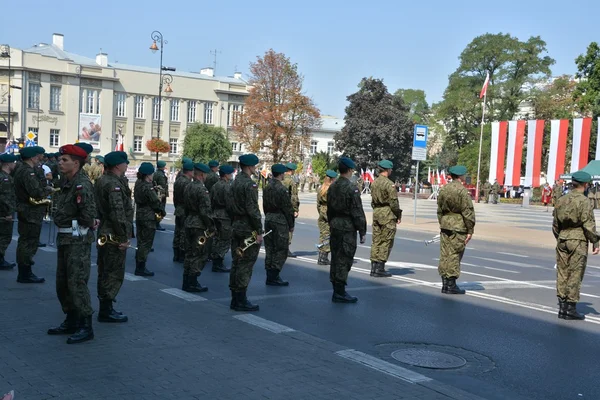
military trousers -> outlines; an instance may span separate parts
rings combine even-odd
[[[230,219],[215,218],[214,220],[216,225],[217,232],[214,238],[211,257],[213,260],[218,259],[224,259],[225,255],[229,250],[231,246],[232,232],[232,224]]]
[[[487,191],[483,191],[483,195],[484,203],[489,203],[489,192]]]
[[[114,301],[123,283],[125,272],[126,250],[120,250],[117,245],[109,244],[102,246],[98,246],[97,266],[98,270],[97,290],[99,301],[110,300]]]
[[[288,239],[288,244],[290,247],[292,242],[293,236],[293,231],[289,231],[288,229],[288,235],[287,233],[289,240]],[[268,231],[267,229],[264,231]]]
[[[352,266],[357,247],[357,231],[347,231],[331,228],[330,242],[331,250],[330,277],[330,281],[335,284],[342,284],[346,285],[349,272]]]
[[[30,266],[34,264],[33,258],[37,252],[38,248],[42,224],[41,219],[39,223],[26,222],[23,216],[19,215],[18,228],[19,236],[17,246],[17,263],[20,265],[25,265]]]
[[[88,284],[91,266],[91,243],[85,243],[82,239],[81,243],[59,245],[57,251],[56,289],[57,295],[64,313],[76,313],[82,317],[91,316],[93,312]]]
[[[4,256],[8,247],[12,240],[14,221],[0,220],[0,256]]]
[[[562,240],[558,239],[556,250],[557,272],[557,297],[564,299],[568,302],[578,302],[580,298],[580,294],[581,286],[587,264],[588,246],[588,242],[577,240]]]
[[[185,241],[185,216],[175,216],[175,227],[172,247],[178,249],[185,250],[186,246]]]
[[[199,276],[205,265],[208,257],[206,246],[207,242],[203,245],[198,244],[199,237],[204,235],[204,229],[196,228],[185,228],[186,240],[186,251],[184,263],[184,275]]]
[[[264,228],[267,233],[270,229],[272,232],[264,238],[265,249],[266,253],[265,262],[265,270],[273,269],[279,271],[281,271],[288,257],[289,245],[288,239],[291,232],[290,231],[287,223],[282,223],[270,220],[266,218]]]
[[[387,262],[394,244],[396,229],[396,221],[390,221],[382,223],[373,219],[372,228],[372,242],[370,258],[372,262]]]
[[[317,222],[318,222],[319,234],[319,243],[323,243],[325,241],[329,241],[330,239],[330,230],[328,222],[321,218],[319,218]],[[319,249],[319,251],[327,253],[331,252],[330,251],[330,244],[327,244]]]
[[[245,250],[240,256],[236,250],[236,249],[245,247],[244,240],[251,237],[251,231],[244,229],[240,229],[234,224],[231,244],[232,254],[232,266],[230,274],[230,282],[229,286],[232,291],[237,292],[245,291],[249,285],[252,275],[254,265],[258,257],[260,249],[260,245],[256,244]]]
[[[137,262],[146,262],[150,251],[153,245],[154,240],[156,232],[156,221],[150,220],[136,220],[136,237],[138,250],[136,252],[136,258],[135,256]]]
[[[458,278],[460,275],[460,263],[464,254],[465,248],[466,233],[460,233],[452,231],[443,230],[440,234],[440,258],[438,268],[439,275],[443,278]]]

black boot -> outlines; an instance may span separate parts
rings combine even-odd
[[[70,334],[74,334],[77,330],[77,323],[78,325],[77,317],[75,313],[67,313],[65,320],[57,327],[55,327],[48,329],[47,334],[52,335]]]
[[[159,231],[165,231],[165,228],[162,228],[159,222],[157,222],[156,225],[156,230]]]
[[[208,291],[208,288],[206,287],[201,286],[199,282],[196,280],[199,275],[184,275],[183,279],[182,290],[187,292],[196,293],[204,292]]]
[[[291,258],[296,258],[297,256],[289,250],[288,251],[288,257]]]
[[[185,250],[181,249],[179,251],[179,255],[178,262],[183,263],[185,260]]]
[[[577,312],[576,306],[577,302],[567,302],[565,315],[565,319],[568,320],[584,320],[585,316],[584,315]]]
[[[18,268],[18,273],[17,282],[22,283],[42,283],[46,281],[44,280],[46,279],[37,277],[31,270],[31,266],[23,265],[19,265]]]
[[[223,259],[221,258],[215,258],[217,257],[213,258],[212,267],[212,271],[215,272],[228,273],[231,271],[229,267],[228,269],[223,263]]]
[[[260,306],[252,304],[247,298],[246,294],[246,290],[243,291],[235,293],[236,297],[236,303],[234,306],[234,310],[237,311],[258,311]]]
[[[267,269],[266,272],[267,276],[266,281],[266,285],[273,286],[288,286],[289,282],[282,280],[280,276],[279,275],[279,271],[275,269]]]
[[[378,277],[390,277],[393,275],[392,274],[385,270],[385,263],[381,262],[377,262],[376,264],[375,271],[373,276]]]
[[[0,270],[11,270],[17,265],[14,263],[10,263],[5,260],[4,255],[0,255]]]
[[[373,261],[371,261],[371,269],[370,276],[375,276],[375,272],[377,267],[377,263]]]
[[[328,257],[328,253],[321,251],[319,252],[318,265],[330,265],[330,263]]]
[[[441,293],[446,294],[448,293],[448,278],[442,277],[442,286]]]
[[[231,296],[230,309],[234,310],[236,308],[237,304],[237,293],[232,290],[231,291]]]
[[[447,278],[447,289],[445,293],[448,294],[465,294],[465,290],[461,289],[456,283],[456,277],[449,277],[451,278]]]
[[[38,247],[42,248],[47,246],[45,245],[47,244],[41,243],[43,242],[38,242]]]
[[[112,300],[100,300],[100,307],[98,315],[98,321],[102,322],[123,323],[128,321],[128,317],[118,312],[113,309]]]
[[[77,331],[71,336],[67,340],[67,344],[72,344],[79,343],[91,340],[94,338],[94,335],[92,327],[92,315],[84,317],[80,317]]]
[[[173,250],[173,257],[172,261],[175,262],[177,262],[179,259],[179,249],[174,247]]]
[[[558,318],[561,319],[566,319],[566,314],[568,306],[566,301],[567,300],[559,297],[558,299],[559,303],[559,307]]]
[[[355,303],[358,301],[357,297],[351,296],[345,291],[345,286],[342,282],[342,284],[333,284],[334,290],[334,292],[332,298],[332,302],[339,303]]]
[[[137,262],[135,272],[134,274],[137,276],[146,276],[151,277],[149,276],[154,276],[154,272],[150,271],[146,268],[146,262]]]

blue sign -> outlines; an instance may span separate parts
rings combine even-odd
[[[422,148],[426,148],[427,146],[428,131],[428,127],[423,125],[415,125],[414,129],[413,146],[413,147]]]
[[[36,144],[34,140],[26,140],[25,147],[32,147],[36,146]]]

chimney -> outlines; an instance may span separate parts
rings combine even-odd
[[[96,56],[96,63],[101,66],[104,67],[108,67],[108,57],[106,53],[98,53]]]
[[[201,69],[200,74],[203,75],[211,77],[214,77],[214,69],[211,67],[208,67]]]
[[[61,50],[64,50],[64,38],[63,34],[58,33],[54,33],[52,37],[52,43]]]
[[[241,79],[242,77],[242,73],[240,72],[234,72],[234,78],[237,79]]]

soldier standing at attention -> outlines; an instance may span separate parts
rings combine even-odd
[[[302,173],[300,176],[300,188],[301,192],[304,192],[305,187],[307,178],[305,173]]]
[[[98,246],[97,266],[98,270],[97,292],[100,303],[98,322],[126,322],[128,317],[113,309],[113,304],[123,283],[125,272],[126,251],[130,244],[133,228],[133,208],[131,202],[131,191],[123,179],[129,162],[125,152],[116,151],[105,154],[105,174],[95,183],[96,204],[100,218],[99,235],[110,235],[119,244],[107,243],[103,246]]]
[[[289,282],[282,280],[280,274],[289,252],[289,238],[294,229],[294,209],[288,191],[281,182],[287,169],[285,165],[281,164],[275,164],[271,167],[272,175],[272,179],[268,186],[263,190],[263,208],[265,215],[265,231],[273,230],[271,234],[265,238],[265,247],[266,253],[265,266],[267,278],[266,279],[266,285],[275,286],[288,286]]]
[[[484,203],[488,204],[489,202],[489,197],[492,190],[492,186],[489,181],[486,181],[483,185],[483,189]]]
[[[232,185],[231,190],[232,195],[227,204],[228,210],[233,217],[233,222],[232,226],[233,232],[231,244],[233,262],[230,277],[230,289],[232,293],[230,308],[239,311],[259,311],[259,306],[251,303],[247,298],[247,288],[251,279],[254,265],[258,257],[260,246],[263,240],[263,234],[261,214],[258,203],[258,186],[250,177],[256,173],[256,165],[260,162],[255,154],[246,154],[239,157],[240,171]],[[235,249],[244,247],[244,240],[255,236],[256,244],[245,250],[240,256]]]
[[[166,166],[166,162],[161,160],[157,162],[156,167],[157,167],[153,177],[152,183],[155,189],[161,205],[162,209],[165,210],[166,204],[166,200],[169,196],[168,185],[168,180],[165,174],[164,170]],[[165,231],[165,228],[161,228],[160,221],[155,221],[156,229],[160,231]]]
[[[327,217],[327,193],[330,186],[335,180],[337,177],[337,173],[332,170],[327,170],[323,185],[317,193],[317,208],[319,216],[318,218],[319,236],[319,241],[322,245],[325,241],[329,242],[330,238],[330,234],[329,223]],[[321,246],[319,252],[318,265],[330,265],[329,259],[330,247],[329,243]]]
[[[192,182],[194,165],[191,160],[188,159],[182,163],[182,168],[178,174],[174,185],[173,194],[174,192],[173,202],[175,209],[175,228],[173,242],[173,261],[178,262],[184,262],[185,256],[185,215],[184,192],[187,185]]]
[[[205,186],[210,193],[211,187],[219,181],[219,173],[218,175],[219,167],[219,163],[215,160],[211,160],[208,164],[210,171],[206,178],[205,183],[204,181]],[[213,251],[212,249],[215,237],[209,237],[205,245],[208,259],[212,261],[212,257],[211,256]]]
[[[498,180],[494,180],[494,183],[493,183],[491,188],[492,192],[492,196],[493,204],[497,204],[498,202],[499,195],[501,188],[497,181]]]
[[[361,244],[365,242],[366,228],[366,217],[362,205],[359,189],[348,180],[352,177],[353,170],[357,167],[350,158],[340,157],[338,167],[340,176],[330,187],[327,193],[327,218],[329,222],[331,235],[330,236],[331,253],[330,280],[333,286],[334,292],[332,296],[332,301],[342,303],[355,303],[359,299],[349,295],[345,290],[348,274],[352,266],[357,246],[356,235],[358,231]]]
[[[227,208],[227,203],[231,197],[231,184],[234,168],[228,165],[222,165],[219,169],[220,180],[211,187],[210,191],[210,197],[213,215],[213,219],[215,223],[217,231],[212,248],[212,272],[218,272],[229,273],[231,270],[223,264],[224,258],[231,246],[232,228],[232,217]]]
[[[294,219],[298,217],[299,213],[299,208],[300,204],[298,194],[298,188],[292,176],[297,167],[295,163],[290,162],[285,165],[287,170],[284,177],[282,182],[284,187],[287,189],[289,194],[294,211]],[[293,228],[289,233],[289,245],[291,246],[293,235]],[[288,257],[294,258],[297,256],[288,249]]]
[[[463,184],[467,170],[465,166],[455,166],[448,169],[453,181],[446,185],[440,190],[437,201],[437,214],[440,227],[440,257],[438,271],[442,279],[442,294],[462,294],[466,292],[459,288],[455,281],[460,275],[460,264],[467,244],[471,239],[476,221],[472,199]]]
[[[62,310],[66,315],[65,321],[57,327],[49,329],[47,333],[51,335],[64,334],[72,335],[67,340],[68,344],[79,343],[93,339],[92,318],[93,311],[88,287],[91,265],[91,247],[95,237],[93,230],[98,226],[99,222],[96,218],[97,213],[93,188],[89,179],[81,173],[87,154],[82,148],[72,145],[65,145],[60,148],[61,155],[59,165],[61,175],[65,177],[64,183],[60,191],[56,195],[56,202],[57,208],[54,220],[58,230],[57,237],[57,254],[56,291]]]
[[[388,160],[381,160],[378,165],[379,175],[371,186],[371,190],[373,214],[372,233],[371,260],[371,271],[370,275],[376,277],[389,277],[393,275],[385,270],[385,264],[388,259],[394,244],[396,229],[396,225],[401,222],[402,215],[402,211],[399,207],[398,196],[394,184],[389,178],[393,168],[393,163]]]
[[[558,200],[562,195],[562,187],[563,186],[559,185],[559,181],[555,181],[555,182],[552,188],[552,207],[556,207]]]
[[[16,210],[16,200],[14,184],[11,174],[16,166],[16,156],[10,153],[0,154],[0,270],[11,270],[15,267],[16,263],[10,263],[5,260],[5,253],[12,240],[14,221],[14,214]]]
[[[572,320],[584,320],[585,316],[577,312],[576,305],[579,300],[581,286],[587,264],[588,242],[593,244],[593,256],[600,253],[599,245],[600,237],[596,231],[596,227],[594,214],[586,195],[587,188],[591,180],[590,174],[583,171],[578,171],[572,174],[572,190],[557,201],[553,214],[553,233],[557,241],[556,251],[557,263],[557,294],[560,308],[558,318]]]

